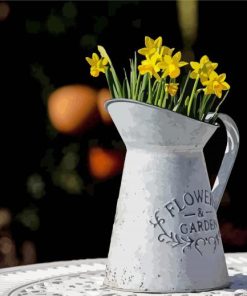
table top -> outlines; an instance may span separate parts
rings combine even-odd
[[[0,269],[0,296],[22,296],[26,295],[31,296],[42,296],[46,295],[51,296],[139,296],[155,295],[154,294],[142,293],[123,292],[112,290],[103,286],[104,275],[106,259],[89,259],[85,260],[79,260],[49,263],[37,264],[10,268]],[[229,295],[236,296],[247,296],[247,253],[227,253],[226,260],[231,283],[230,287],[226,289],[195,293],[159,294],[159,296],[169,296],[173,295],[180,296],[193,296],[197,295],[204,296],[214,296],[218,295],[225,296]]]

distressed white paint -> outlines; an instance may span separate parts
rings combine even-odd
[[[140,292],[190,292],[214,289],[227,286],[229,282],[222,243],[217,220],[216,211],[222,195],[236,155],[238,144],[229,129],[231,139],[234,143],[229,150],[234,149],[234,153],[226,154],[217,179],[218,183],[212,193],[203,153],[203,148],[218,126],[198,121],[173,112],[130,100],[119,99],[108,101],[106,106],[127,148],[125,163],[112,235],[105,280],[105,284],[112,288]],[[225,115],[220,115],[223,122],[230,118]]]

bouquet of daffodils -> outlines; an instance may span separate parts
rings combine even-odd
[[[225,73],[219,74],[215,71],[218,66],[217,63],[210,61],[209,57],[205,55],[201,57],[199,62],[192,61],[189,63],[182,61],[182,56],[180,51],[174,53],[174,49],[163,45],[162,36],[155,39],[145,36],[145,47],[138,50],[138,53],[144,58],[138,66],[137,55],[135,52],[134,58],[130,60],[130,73],[128,76],[125,69],[122,81],[120,81],[112,62],[103,46],[98,46],[100,57],[97,53],[93,53],[91,58],[86,56],[86,60],[90,66],[90,74],[94,77],[98,77],[101,72],[105,74],[110,91],[113,98],[126,98],[150,104],[161,108],[165,108],[202,121],[207,121],[212,123],[216,120],[219,108],[225,99],[231,86],[225,81],[226,77]],[[206,117],[210,111],[214,114],[212,116]],[[184,68],[184,75],[181,75],[181,68]],[[223,91],[227,92],[223,96]]]

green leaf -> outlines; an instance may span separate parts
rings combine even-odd
[[[115,84],[113,84],[113,90],[114,98],[121,98],[121,96],[119,96],[119,94],[116,88]]]
[[[221,100],[216,109],[215,112],[218,113],[220,107],[225,100],[229,92],[229,89]]]
[[[109,62],[109,63],[112,67],[112,64],[110,58],[107,53],[104,47],[100,45],[97,46],[99,52],[101,56],[101,57],[106,58]]]
[[[185,102],[185,106],[187,107],[189,102],[190,98],[191,97],[187,96]]]
[[[148,74],[145,74],[143,77],[141,88],[141,89],[138,96],[138,101],[143,101],[144,99],[145,90],[148,80]]]
[[[68,2],[64,4],[62,10],[63,16],[69,19],[72,19],[76,17],[77,15],[77,9],[74,3],[70,2]]]
[[[180,98],[183,99],[184,94],[187,87],[188,82],[190,77],[190,73],[191,73],[190,71],[187,75],[186,79],[185,79],[184,83],[182,83],[181,87],[182,85],[182,90],[180,94],[179,100]]]
[[[187,116],[190,116],[191,115],[191,111],[192,105],[194,99],[194,95],[196,91],[197,86],[199,81],[199,75],[198,75],[194,83],[194,85],[191,93],[189,103],[188,101]]]
[[[111,67],[110,70],[111,71],[114,82],[114,84],[116,88],[118,95],[119,98],[123,97],[122,96],[121,85],[115,71],[113,67]]]
[[[122,90],[122,94],[124,98],[127,98],[127,94],[126,83],[126,79],[124,79],[123,82]]]
[[[49,32],[53,34],[57,34],[65,33],[65,26],[63,20],[60,16],[53,15],[49,15],[47,20],[46,22],[46,26]]]
[[[163,85],[162,80],[160,81],[158,81],[157,85],[157,89],[156,91],[154,105],[157,106],[158,104],[159,99],[161,94],[162,87]]]
[[[36,34],[40,32],[42,28],[41,27],[41,23],[39,21],[35,21],[27,20],[26,23],[26,29],[28,33],[32,34]]]
[[[161,83],[162,83],[161,87],[161,91],[159,96],[158,105],[160,107],[161,107],[165,108],[167,99],[168,98],[168,94],[166,93],[165,92],[165,87],[166,79],[167,78],[163,79]]]
[[[137,83],[137,60],[136,53],[135,51],[134,60],[130,59],[130,82],[131,98],[134,99],[135,99]]]
[[[135,88],[134,95],[133,99],[138,100],[138,95],[140,91],[139,89],[140,87],[141,74],[139,72],[138,75],[137,82]]]
[[[108,19],[104,16],[99,16],[101,17],[96,17],[96,19],[94,25],[94,32],[97,34],[101,33],[106,27],[107,29],[108,23]]]
[[[149,76],[148,83],[148,96],[147,103],[152,104],[152,90],[151,83],[151,79]]]
[[[85,34],[87,35],[83,35],[80,40],[80,45],[85,48],[90,49],[96,46],[97,44],[97,36],[92,34]]]
[[[109,66],[106,70],[106,73],[105,73],[108,85],[112,98],[115,98],[116,97],[114,92],[114,88],[113,87],[114,83],[110,70]]]
[[[125,77],[127,92],[127,98],[131,99],[129,98],[131,98],[131,93],[130,86],[127,75],[125,69],[124,70]]]
[[[176,104],[173,109],[174,112],[179,112],[179,108],[181,104],[182,100],[182,97],[180,96],[177,103]]]

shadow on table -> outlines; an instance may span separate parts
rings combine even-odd
[[[226,289],[222,290],[225,291],[237,292],[237,290],[246,290],[246,294],[242,294],[242,292],[239,294],[233,294],[238,296],[242,295],[246,295],[247,296],[247,275],[241,274],[243,273],[239,273],[232,276],[228,276],[230,277],[230,287]]]

